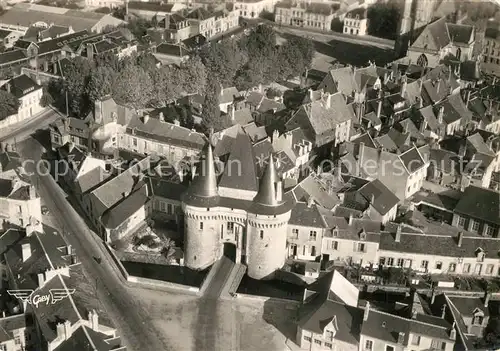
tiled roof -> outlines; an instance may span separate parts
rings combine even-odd
[[[172,9],[175,4],[167,3],[155,3],[151,2],[135,1],[128,1],[128,6],[130,10],[144,10],[158,12],[164,12],[168,13],[172,11]]]
[[[489,314],[489,309],[484,307],[484,302],[482,298],[474,297],[468,297],[448,296],[448,298],[453,304],[455,308],[459,311],[462,316],[467,317],[472,317],[476,309],[480,309],[487,317]]]
[[[160,178],[151,178],[149,183],[152,189],[152,196],[158,196],[163,198],[177,201],[181,201],[181,196],[186,190],[186,186],[182,184],[165,181]]]
[[[12,315],[14,316],[5,317],[0,319],[0,342],[3,342],[14,339],[14,334],[13,332],[19,329],[23,329],[27,327],[30,327],[27,322],[27,316],[24,314]]]
[[[162,43],[156,47],[156,53],[159,54],[171,56],[182,57],[186,56],[190,53],[189,52],[184,46],[180,44],[176,44]]]
[[[10,170],[16,170],[17,168],[22,166],[21,158],[19,154],[16,152],[5,151],[1,153],[0,154],[0,172],[6,172]]]
[[[234,87],[229,87],[221,90],[220,96],[219,99],[219,104],[233,103],[235,97],[240,95],[238,90]]]
[[[466,188],[454,210],[456,213],[465,215],[488,222],[500,225],[500,193],[494,190],[484,188],[475,186],[470,186]]]
[[[329,194],[325,188],[316,178],[310,175],[305,178],[292,190],[294,194],[298,201],[303,201],[307,202],[311,198],[317,203],[321,206],[325,208],[330,210],[340,203],[340,199],[334,194]]]
[[[100,184],[107,180],[112,174],[107,173],[102,167],[97,167],[93,169],[80,176],[76,181],[75,184],[80,193],[83,194],[93,189]]]
[[[425,162],[419,152],[417,148],[413,148],[405,152],[400,155],[400,158],[408,171],[412,173],[422,168]]]

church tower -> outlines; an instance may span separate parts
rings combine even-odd
[[[275,271],[284,265],[286,252],[287,227],[290,217],[293,204],[283,198],[283,186],[276,171],[273,157],[271,154],[264,174],[260,181],[258,193],[255,197],[252,205],[248,211],[246,257],[248,268],[248,276],[254,279],[272,279]]]
[[[196,167],[193,181],[188,190],[182,197],[182,204],[184,215],[184,262],[187,267],[193,269],[205,269],[218,259],[219,249],[218,221],[216,213],[209,211],[218,206],[219,198],[216,173],[212,148],[211,144],[207,142],[202,158]]]

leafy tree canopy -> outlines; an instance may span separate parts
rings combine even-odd
[[[385,3],[383,2],[379,2],[368,8],[367,16],[368,20],[368,33],[371,35],[388,39],[395,39],[401,15],[401,8],[397,4],[390,2]]]
[[[13,95],[5,90],[1,89],[0,90],[0,119],[4,119],[9,116],[17,113],[20,103],[18,99]]]

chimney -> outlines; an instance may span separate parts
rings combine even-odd
[[[313,89],[308,89],[309,100],[312,101],[313,99]]]
[[[170,16],[171,15],[167,14],[165,16],[165,29],[168,29],[170,26]]]
[[[439,95],[441,84],[441,78],[438,79],[437,88],[437,92]]]
[[[463,236],[464,236],[463,232],[459,232],[458,235],[458,240],[457,245],[458,247],[462,247],[463,240]]]
[[[417,317],[417,313],[418,315],[417,310],[418,309],[413,309],[412,312],[412,319],[416,319]]]
[[[382,98],[380,98],[377,105],[377,118],[380,119],[382,110],[383,102]]]
[[[435,299],[436,295],[436,293],[435,288],[432,288],[431,295],[431,305],[434,304]]]
[[[406,78],[404,78],[401,86],[401,90],[400,95],[404,98],[406,94],[407,86],[407,82]]]
[[[399,243],[401,239],[402,227],[402,225],[400,224],[397,226],[395,238],[395,242]]]
[[[11,83],[10,81],[5,84],[7,92],[10,93],[11,93]]]
[[[466,107],[469,107],[470,100],[471,94],[471,90],[468,90],[466,96]]]
[[[441,316],[442,319],[444,319],[446,314],[446,309],[447,307],[445,303],[442,307]]]
[[[351,225],[353,224],[353,215],[351,212],[349,215],[348,224]]]
[[[67,319],[64,323],[64,328],[65,340],[68,340],[71,336],[72,335],[71,330],[71,322],[68,320]]]
[[[88,312],[88,319],[90,323],[90,326],[92,330],[97,331],[99,330],[98,317],[97,311],[93,310]]]
[[[403,332],[399,332],[398,337],[398,344],[404,344],[405,337],[405,333]]]
[[[93,43],[88,43],[86,46],[87,54],[87,58],[89,59],[93,59],[94,55],[94,50]]]
[[[40,273],[37,275],[38,285],[40,287],[42,287],[44,285],[45,281],[45,277],[44,273]]]
[[[314,199],[311,195],[308,199],[307,203],[307,207],[310,208],[311,208],[314,203]]]
[[[36,190],[34,186],[30,184],[28,192],[29,194],[29,199],[32,200],[36,198]]]
[[[53,65],[53,74],[56,75],[57,75],[58,71],[58,62],[54,62]]]
[[[450,332],[450,339],[455,340],[456,338],[455,322],[454,321],[451,329]]]
[[[358,157],[357,164],[357,176],[359,176],[361,175],[361,171],[364,160],[363,161],[364,155],[364,144],[362,141],[359,145]]]
[[[143,115],[143,123],[146,124],[149,120],[149,116],[147,113]]]
[[[489,302],[491,298],[491,293],[487,292],[486,293],[484,299],[484,307],[487,308],[488,308]]]
[[[231,121],[234,121],[235,117],[235,106],[232,104],[228,106],[228,113],[230,116]]]
[[[49,68],[49,63],[48,61],[44,61],[43,66],[43,68],[44,72],[48,72]]]
[[[31,257],[32,251],[31,253],[31,248],[30,243],[24,243],[26,244],[22,244],[22,258],[23,262],[25,262]]]
[[[62,323],[58,323],[56,327],[57,338],[65,340],[65,331],[64,324]]]
[[[159,119],[162,123],[163,122],[165,121],[163,112],[160,111],[159,114]]]
[[[367,301],[365,306],[363,318],[363,321],[367,321],[368,319],[369,314],[370,310],[370,303]]]
[[[276,200],[279,202],[283,201],[282,200],[283,186],[282,181],[278,181],[277,183],[276,181]]]
[[[438,120],[439,124],[442,124],[443,123],[444,111],[444,106],[440,106],[438,114]]]
[[[420,132],[423,133],[424,133],[427,128],[427,121],[424,119],[422,119],[420,126]]]
[[[66,250],[67,248],[67,255],[71,255],[72,253],[72,247],[71,245],[67,245]]]
[[[326,97],[325,106],[328,110],[329,109],[331,108],[331,98],[332,94],[328,93],[326,93]]]

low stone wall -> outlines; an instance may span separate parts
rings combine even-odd
[[[162,288],[186,291],[188,291],[195,294],[199,293],[200,289],[196,287],[192,287],[184,285],[168,282],[152,279],[128,275],[127,281],[134,283],[137,283],[143,285],[147,285]]]

